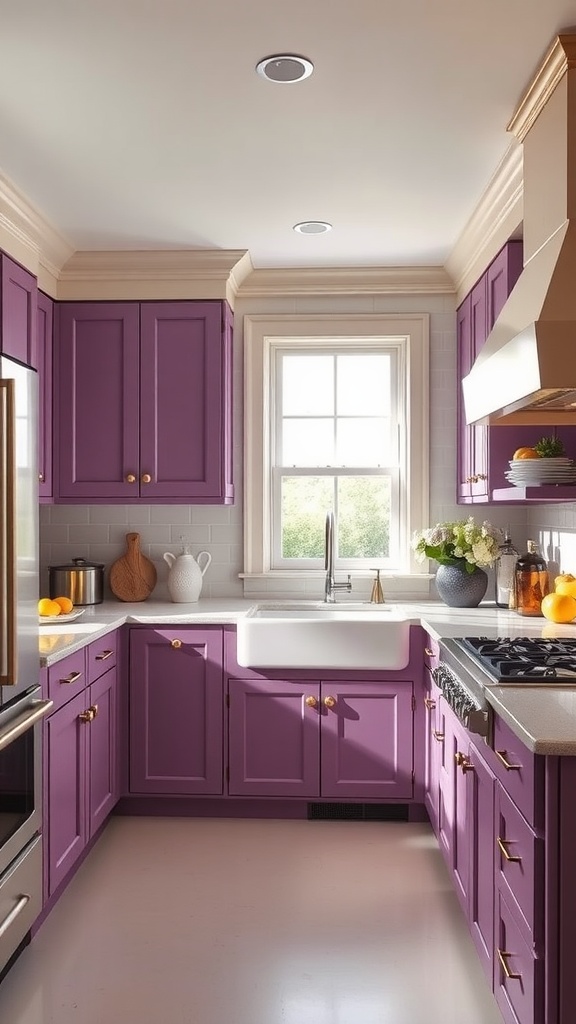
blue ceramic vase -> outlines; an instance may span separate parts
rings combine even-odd
[[[488,577],[485,571],[477,567],[470,573],[460,566],[444,565],[439,565],[435,577],[436,589],[441,600],[447,605],[453,607],[478,607],[486,592],[488,583]]]

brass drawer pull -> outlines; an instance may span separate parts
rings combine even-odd
[[[96,718],[99,712],[98,704],[94,704],[92,705],[91,705],[89,710],[92,712],[93,718],[94,719]]]
[[[100,654],[96,655],[95,660],[98,661],[102,661],[106,660],[113,655],[114,651],[106,649]]]
[[[180,649],[182,646],[182,641],[179,639],[172,639],[170,642],[171,647],[175,649]]]
[[[425,646],[424,651],[425,655],[429,657],[433,657],[435,656],[435,652],[431,649]]]
[[[507,979],[521,980],[522,976],[521,974],[511,972],[506,960],[506,958],[515,955],[509,952],[501,950],[498,947],[497,952],[498,957],[503,973]]]
[[[511,764],[506,758],[506,751],[495,750],[494,752],[499,760],[504,766],[508,771],[513,770],[520,771],[523,766],[516,764]]]
[[[424,700],[425,707],[430,710],[432,710],[436,708],[436,701],[430,698],[426,697]]]
[[[454,756],[456,765],[461,768],[461,769],[464,774],[469,771],[473,771],[474,767],[472,763],[468,757],[461,752],[457,751]]]
[[[91,707],[85,711],[80,713],[78,717],[81,722],[86,723],[91,723],[95,717],[94,712],[92,707]]]
[[[436,730],[433,730],[433,735],[436,740],[441,743],[445,742],[444,741],[444,733],[440,732]]]
[[[67,677],[61,678],[58,683],[65,684],[71,684],[76,682],[82,676],[82,672],[73,672]]]
[[[506,844],[511,841],[503,840],[498,836],[496,840],[499,849],[506,861],[513,862],[521,863],[522,859],[520,856],[511,855],[508,850]]]

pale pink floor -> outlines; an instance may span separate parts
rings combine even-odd
[[[438,849],[429,828],[422,824],[148,818],[114,818],[40,931],[0,986],[0,1021],[4,1024],[502,1024],[475,953]]]

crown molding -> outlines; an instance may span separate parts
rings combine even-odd
[[[507,128],[521,143],[566,72],[576,68],[576,32],[572,34],[566,33],[558,35],[553,41],[534,75],[508,124]]]
[[[414,267],[294,268],[268,268],[256,269],[244,280],[238,293],[239,298],[273,296],[321,295],[443,294],[453,293],[455,289],[452,279],[443,267],[439,266]]]
[[[523,151],[519,143],[513,142],[500,162],[473,212],[446,261],[445,268],[455,283],[458,301],[468,293],[497,253],[510,238],[517,236],[523,217]]]
[[[73,247],[36,209],[22,193],[0,173],[0,248],[27,267],[37,276],[40,287],[54,293],[60,268],[70,258],[74,251]]]
[[[63,300],[137,298],[179,298],[227,299],[232,307],[241,283],[253,268],[249,254],[246,250],[199,249],[195,250],[137,251],[76,251],[61,269],[58,284],[58,298]]]

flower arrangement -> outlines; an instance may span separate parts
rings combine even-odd
[[[472,517],[462,521],[440,523],[429,529],[414,533],[412,547],[419,562],[429,559],[435,559],[440,565],[459,566],[469,573],[473,573],[477,567],[490,566],[496,561],[503,538],[502,531],[485,521],[479,526]]]

